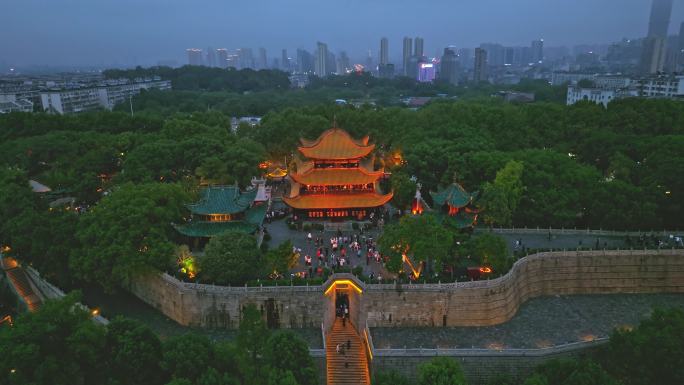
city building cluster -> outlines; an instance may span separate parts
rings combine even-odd
[[[101,73],[71,73],[65,74],[0,77],[0,113],[44,111],[50,113],[63,114],[83,112],[97,110],[112,110],[116,104],[120,103],[138,94],[143,90],[157,89],[162,90],[171,90],[171,84],[170,80],[163,80],[157,76],[148,78],[124,79],[104,79]]]

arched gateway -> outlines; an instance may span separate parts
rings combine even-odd
[[[365,320],[361,319],[359,310],[361,298],[364,292],[362,283],[354,276],[350,274],[335,274],[323,285],[324,295],[327,300],[323,326],[325,336],[327,384],[370,384],[369,362],[372,358],[365,328]]]

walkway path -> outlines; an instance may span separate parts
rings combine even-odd
[[[2,267],[14,288],[15,292],[19,295],[27,306],[29,311],[33,312],[39,309],[42,304],[41,298],[33,289],[29,281],[29,279],[26,273],[21,267],[16,260],[10,257],[2,257]]]
[[[347,384],[352,385],[366,385],[370,384],[369,371],[367,359],[364,348],[363,342],[361,338],[353,327],[349,321],[344,324],[341,318],[336,318],[330,333],[326,336],[327,384],[330,385]],[[336,351],[338,346],[343,350],[340,352]]]

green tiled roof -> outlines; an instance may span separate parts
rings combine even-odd
[[[452,183],[452,184],[438,192],[430,192],[433,200],[436,206],[440,207],[446,204],[456,207],[463,207],[469,204],[474,197],[466,191],[459,183]]]
[[[206,188],[201,191],[201,197],[199,203],[187,205],[188,209],[194,214],[206,215],[213,214],[233,214],[245,211],[253,201],[257,193],[257,189],[253,189],[242,194],[237,186],[212,186]]]
[[[199,221],[193,222],[183,225],[179,225],[175,226],[178,232],[189,237],[212,237],[227,231],[236,231],[250,234],[255,232],[258,225],[239,220],[237,221],[215,222]]]
[[[266,204],[259,204],[261,205],[254,206],[249,209],[245,212],[245,218],[248,223],[260,226],[262,225],[267,209],[268,208]]]

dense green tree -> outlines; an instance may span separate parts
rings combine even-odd
[[[601,356],[601,361],[609,372],[626,385],[637,385],[656,384],[671,385],[684,383],[684,331],[684,311],[674,308],[669,310],[655,309],[650,318],[641,322],[638,328],[632,331],[622,330],[615,330],[610,338],[610,342]]]
[[[437,357],[428,362],[419,365],[418,370],[418,384],[423,385],[465,385],[466,381],[462,370],[458,362],[452,358],[446,357]]]
[[[289,372],[294,376],[297,384],[302,385],[314,385],[318,384],[317,368],[315,363],[309,354],[309,349],[305,342],[291,331],[284,330],[272,334],[266,343],[265,350],[265,363],[280,373]]]
[[[486,223],[491,225],[496,224],[509,227],[512,223],[512,217],[516,210],[523,193],[524,187],[522,183],[523,163],[511,160],[502,169],[497,172],[496,177],[492,183],[486,183],[484,186],[484,191],[482,203],[484,209],[483,216]]]
[[[221,284],[230,284],[234,285],[243,283],[258,276],[262,258],[254,236],[236,231],[229,231],[212,238],[205,248],[205,255],[199,259],[199,265],[202,275],[202,280]]]
[[[0,362],[0,384],[52,384],[56,385],[101,383],[104,379],[103,369],[107,358],[105,348],[105,330],[92,322],[88,312],[75,305],[80,297],[76,294],[71,294],[59,301],[47,301],[37,313],[25,313],[17,319],[13,327],[0,327],[0,354],[3,358]]]
[[[138,185],[128,183],[117,188],[81,217],[77,235],[81,247],[73,250],[70,259],[70,266],[79,277],[90,282],[96,282],[108,289],[113,289],[115,285],[125,281],[133,275],[156,269],[166,270],[174,260],[175,246],[172,241],[176,234],[171,224],[182,222],[183,204],[188,201],[188,196],[179,185],[154,183]]]
[[[160,359],[162,355],[162,343],[149,327],[137,321],[116,317],[107,327],[107,340],[106,345],[108,369],[107,376],[116,383],[136,385],[151,384],[162,384],[165,376],[160,364]]]
[[[270,334],[260,314],[255,305],[251,304],[246,306],[242,310],[242,315],[236,340],[237,344],[237,354],[239,369],[245,384],[263,384],[269,369],[266,364],[266,347]]]
[[[478,261],[483,265],[491,267],[495,275],[504,275],[510,268],[513,261],[510,255],[505,239],[497,235],[490,233],[484,233],[471,238],[465,243],[463,253]]]
[[[393,371],[381,371],[376,373],[372,381],[372,385],[410,385],[411,383],[407,378],[396,371],[392,370]]]
[[[185,334],[180,336],[172,337],[164,342],[163,349],[162,367],[174,378],[186,378],[194,382],[197,380],[211,363],[213,358],[213,353],[211,343],[207,337],[195,334]]]
[[[404,216],[399,223],[394,223],[385,227],[378,241],[378,245],[384,254],[391,258],[386,265],[389,271],[398,272],[403,268],[403,255],[408,256],[415,269],[419,269],[420,264],[425,262],[428,266],[432,261],[436,264],[438,271],[441,271],[442,263],[446,262],[453,244],[453,234],[436,221],[433,215],[422,215],[418,216]]]
[[[393,192],[392,204],[399,209],[403,210],[408,208],[411,204],[416,194],[416,183],[412,181],[406,173],[400,172],[395,172],[390,176],[391,188]]]
[[[30,257],[33,239],[31,235],[33,227],[39,224],[41,216],[40,211],[48,209],[41,204],[29,185],[29,180],[25,172],[12,168],[0,168],[0,213],[3,219],[0,223],[0,244],[10,246],[13,250],[15,255]]]
[[[275,276],[284,274],[288,272],[288,270],[294,268],[298,262],[297,254],[293,252],[293,246],[291,241],[287,240],[276,247],[267,251],[264,257],[265,267],[265,275],[274,274]]]

